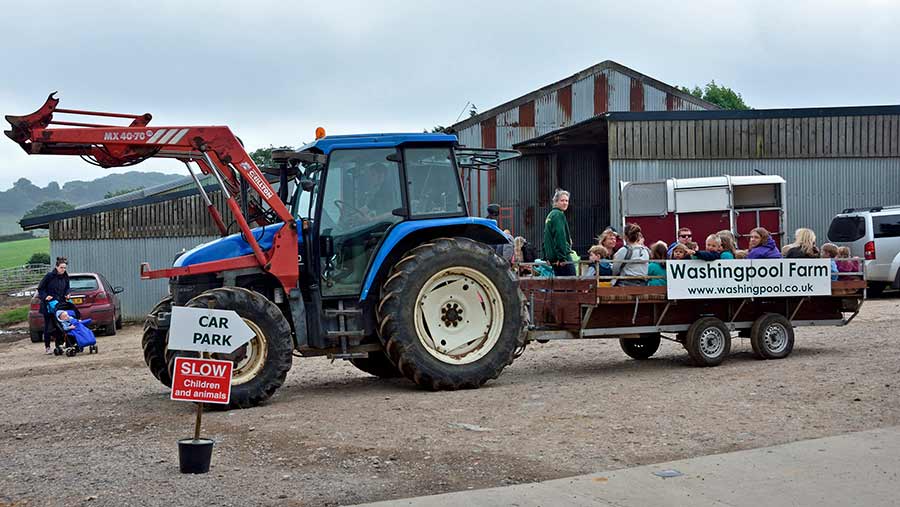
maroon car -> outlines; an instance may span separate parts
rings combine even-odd
[[[116,334],[116,330],[122,328],[121,303],[117,295],[122,292],[124,288],[112,286],[104,276],[96,273],[77,273],[69,275],[70,283],[70,299],[76,306],[82,319],[93,319],[90,327],[96,330],[102,329],[105,335],[111,336]],[[40,302],[36,295],[32,298],[29,313],[29,326],[32,342],[43,342],[44,317],[40,311]]]

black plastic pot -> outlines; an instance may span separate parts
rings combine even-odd
[[[190,438],[178,440],[180,473],[189,474],[197,474],[208,473],[210,466],[214,441],[209,439],[197,439]]]

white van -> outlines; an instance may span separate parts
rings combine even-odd
[[[851,256],[865,258],[867,280],[870,294],[877,295],[889,286],[900,289],[900,234],[900,205],[879,207],[847,209],[833,218],[828,231],[828,239],[837,245],[850,247]]]

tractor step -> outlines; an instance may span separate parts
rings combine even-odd
[[[343,360],[358,359],[365,359],[369,357],[369,352],[348,352],[346,353],[341,353],[331,354],[327,357],[332,360],[343,359]]]
[[[338,339],[342,337],[353,338],[364,338],[366,335],[364,330],[347,330],[343,331],[327,331],[328,338],[333,339]]]
[[[327,317],[336,317],[340,316],[351,317],[357,317],[362,316],[363,311],[359,308],[351,308],[349,309],[325,309],[324,312]]]

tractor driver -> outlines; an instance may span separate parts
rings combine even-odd
[[[366,181],[361,201],[362,205],[360,209],[374,221],[380,221],[382,217],[390,216],[393,211],[402,206],[399,194],[399,177],[397,164],[388,162],[376,162],[365,166],[361,180]]]

